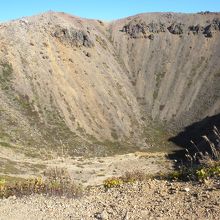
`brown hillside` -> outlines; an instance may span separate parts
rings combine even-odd
[[[0,141],[3,146],[45,147],[55,148],[64,144],[72,154],[95,155],[118,152],[143,147],[162,142],[168,136],[164,131],[163,123],[175,132],[207,116],[212,116],[220,113],[220,14],[215,13],[205,14],[181,14],[165,13],[143,14],[109,23],[95,20],[84,19],[61,13],[48,12],[44,14],[0,24],[0,118],[1,122],[0,133]]]

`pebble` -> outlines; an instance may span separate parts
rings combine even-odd
[[[189,192],[190,190],[191,189],[187,187],[185,188],[184,189],[185,192]]]

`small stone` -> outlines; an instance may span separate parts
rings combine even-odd
[[[183,189],[183,191],[188,192],[191,190],[187,187]]]
[[[123,218],[123,220],[128,220],[129,218],[129,213],[127,211],[125,215]]]
[[[17,198],[14,194],[13,196],[8,197],[13,200],[15,200]]]
[[[155,35],[151,34],[147,37],[151,40],[154,40],[154,36]]]
[[[96,219],[101,220],[107,220],[108,218],[108,214],[105,210],[100,213],[100,212],[95,213],[94,216]]]
[[[91,57],[91,53],[87,52],[86,55],[87,57]]]

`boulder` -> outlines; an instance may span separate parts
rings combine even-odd
[[[132,38],[144,38],[148,37],[145,35],[148,33],[156,33],[165,32],[166,27],[165,26],[164,24],[160,23],[150,22],[152,23],[146,24],[144,21],[135,19],[131,21],[128,24],[123,27],[122,32],[124,32],[128,34]]]
[[[211,38],[212,36],[213,38],[213,28],[211,24],[209,25],[205,28],[205,29],[203,33],[204,33],[205,37]]]
[[[154,36],[155,35],[151,34],[147,37],[151,40],[154,40]]]
[[[144,22],[143,21],[134,19],[135,20],[130,21],[128,24],[123,27],[122,32],[124,32],[129,35],[130,35],[131,38],[136,38],[145,37],[147,29],[147,24]]]
[[[174,23],[169,27],[168,28],[169,32],[176,35],[180,35],[183,34],[184,30],[184,27],[185,25],[181,23]]]
[[[204,37],[209,37],[209,38],[213,37],[213,34],[218,31],[220,30],[220,19],[218,18],[214,19],[213,20],[209,25],[205,27],[203,34],[206,36]]]
[[[191,33],[196,34],[203,33],[204,29],[204,27],[199,24],[197,25],[188,26],[190,27],[188,28],[190,32],[193,32]]]

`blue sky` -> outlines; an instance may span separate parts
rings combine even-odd
[[[185,12],[212,11],[220,11],[220,0],[110,0],[45,0],[1,0],[0,7],[0,21],[5,21],[25,16],[29,16],[50,10],[56,11],[60,11],[68,13],[87,18],[91,18],[107,20],[113,20],[118,18],[122,18],[127,16],[145,12],[165,12],[169,11],[176,12]]]

